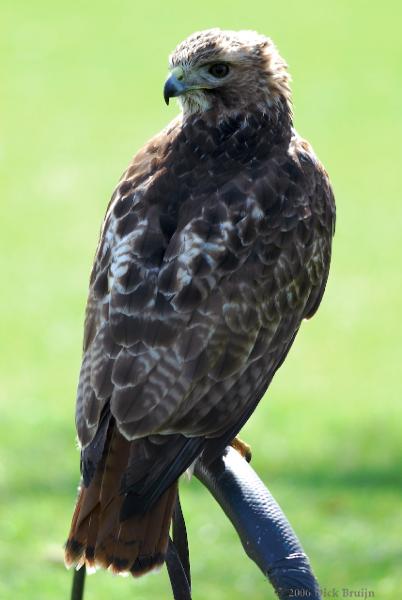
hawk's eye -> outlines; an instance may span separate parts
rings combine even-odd
[[[228,73],[229,71],[229,67],[227,64],[223,63],[215,63],[209,67],[208,71],[213,77],[217,78],[221,78],[225,77]]]

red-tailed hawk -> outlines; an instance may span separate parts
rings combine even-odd
[[[81,449],[82,482],[66,548],[66,562],[100,566],[139,575],[164,562],[179,476],[201,455],[213,457],[232,441],[253,411],[288,352],[303,320],[316,312],[327,282],[335,217],[334,199],[327,175],[308,142],[300,138],[293,128],[288,69],[270,39],[250,31],[233,32],[214,29],[193,34],[178,46],[169,59],[171,74],[164,87],[165,100],[177,96],[181,100],[182,114],[137,153],[116,188],[106,213],[92,272],[85,324],[84,349],[77,396],[76,423]]]

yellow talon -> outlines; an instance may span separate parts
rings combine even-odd
[[[236,437],[231,443],[231,445],[235,450],[239,452],[242,457],[246,459],[247,462],[250,462],[252,457],[252,452],[251,448],[247,443],[243,441],[238,437]]]

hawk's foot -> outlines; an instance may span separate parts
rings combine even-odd
[[[243,441],[238,437],[236,437],[231,443],[231,445],[235,450],[239,452],[242,457],[246,459],[247,462],[250,462],[252,457],[252,452],[251,448],[247,443]]]

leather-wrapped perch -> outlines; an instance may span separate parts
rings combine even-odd
[[[292,598],[307,598],[311,600],[322,600],[318,583],[314,576],[308,559],[296,535],[279,505],[248,462],[232,447],[228,447],[224,455],[207,467],[200,461],[196,462],[195,475],[209,490],[233,524],[239,536],[246,554],[251,558],[268,578],[279,598],[285,600]]]

